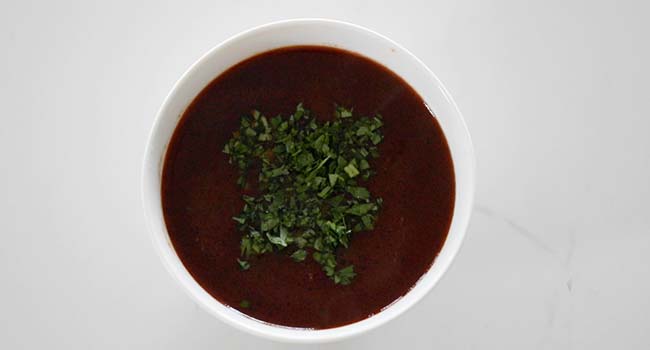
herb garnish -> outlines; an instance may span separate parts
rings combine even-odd
[[[368,189],[360,185],[358,181],[368,180],[373,174],[369,161],[379,156],[377,146],[382,140],[381,128],[383,124],[380,115],[373,118],[353,116],[353,110],[337,107],[334,121],[319,122],[300,103],[289,117],[277,116],[269,119],[256,110],[241,119],[240,128],[226,144],[223,151],[228,154],[230,163],[236,165],[240,171],[239,185],[256,193],[256,196],[243,195],[244,207],[240,214],[233,218],[244,235],[241,241],[241,255],[245,258],[274,251],[285,251],[297,262],[304,261],[310,252],[313,259],[322,265],[324,271],[336,284],[348,285],[356,275],[353,264],[337,270],[336,252],[340,247],[347,248],[353,232],[373,229],[382,200],[373,198]],[[251,266],[247,261],[238,259],[239,266],[245,271]]]

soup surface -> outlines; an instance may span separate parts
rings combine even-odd
[[[277,325],[322,329],[349,324],[371,316],[404,295],[431,266],[445,241],[453,213],[455,187],[453,166],[447,142],[435,117],[415,91],[397,75],[373,61],[349,52],[331,48],[300,46],[265,52],[239,63],[216,78],[195,98],[182,117],[169,144],[164,163],[162,182],[162,203],[166,225],[174,248],[186,268],[199,284],[216,299],[254,318]],[[240,117],[255,108],[268,116],[291,114],[300,102],[322,120],[331,118],[337,105],[353,108],[356,116],[382,114],[384,139],[379,146],[380,156],[371,163],[377,173],[365,184],[374,195],[384,200],[374,230],[352,234],[349,248],[336,252],[342,267],[352,263],[357,275],[349,286],[336,284],[323,273],[320,265],[310,258],[301,263],[294,262],[287,253],[267,253],[258,257],[248,270],[242,271],[239,266],[241,233],[232,217],[238,215],[243,207],[242,190],[236,183],[239,176],[238,168],[228,163],[228,156],[222,152],[226,143],[239,127]]]

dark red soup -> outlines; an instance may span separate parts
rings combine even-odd
[[[402,79],[381,65],[353,53],[325,47],[291,47],[264,53],[241,62],[212,81],[195,99],[181,118],[167,150],[162,179],[162,202],[166,224],[175,250],[186,268],[201,286],[219,301],[257,319],[279,325],[322,329],[345,325],[370,317],[408,292],[433,263],[445,241],[453,213],[455,186],[453,165],[447,142],[437,121],[418,94]],[[236,261],[240,256],[241,233],[232,217],[238,215],[243,206],[241,187],[236,184],[239,174],[222,151],[227,141],[239,127],[240,117],[256,109],[269,116],[291,114],[300,101],[319,118],[331,118],[337,105],[353,107],[356,115],[383,115],[383,140],[379,146],[380,155],[372,165],[377,173],[366,184],[374,196],[384,198],[374,230],[352,234],[349,248],[337,251],[337,259],[353,265],[357,275],[349,286],[336,284],[322,272],[320,265],[310,258],[301,263],[294,262],[288,254],[269,253],[259,256],[247,271],[242,271]],[[239,306],[244,299],[248,307]]]

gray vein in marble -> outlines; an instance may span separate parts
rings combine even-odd
[[[528,229],[509,218],[494,212],[494,211],[487,207],[482,205],[477,204],[475,207],[476,211],[490,217],[499,219],[503,221],[511,227],[514,231],[528,240],[534,245],[540,249],[552,255],[557,255],[557,253],[534,233],[529,230]]]

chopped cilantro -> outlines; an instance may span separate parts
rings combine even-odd
[[[382,140],[381,128],[383,124],[380,116],[369,118],[356,116],[351,109],[336,107],[334,121],[320,122],[300,103],[294,113],[286,117],[280,116],[268,118],[258,111],[254,111],[240,120],[240,128],[227,143],[222,151],[229,156],[229,162],[239,169],[240,177],[237,182],[242,187],[254,190],[257,196],[241,196],[244,203],[241,213],[233,218],[242,234],[240,250],[243,258],[273,252],[291,252],[291,258],[298,262],[304,261],[309,255],[322,266],[323,272],[337,284],[345,285],[350,284],[356,275],[353,265],[337,269],[337,250],[348,248],[352,233],[373,228],[382,202],[381,198],[373,198],[369,190],[358,181],[368,180],[374,173],[371,169],[371,160],[380,156],[377,146]],[[238,260],[241,269],[246,270],[251,266],[247,260]],[[240,306],[250,308],[250,302],[243,300]]]

